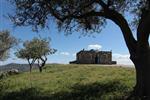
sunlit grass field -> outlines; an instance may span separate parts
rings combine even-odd
[[[33,72],[32,73],[26,72],[15,75],[10,76],[1,80],[0,81],[0,100],[122,100],[126,98],[130,93],[132,91],[133,87],[135,84],[135,72],[134,68],[129,68],[112,66],[90,65],[47,65],[47,68],[43,70],[42,74],[37,70],[33,70]]]

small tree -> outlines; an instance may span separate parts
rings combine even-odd
[[[16,52],[16,56],[19,58],[26,59],[28,62],[30,66],[30,73],[31,71],[33,66],[36,61],[38,62],[39,71],[42,72],[42,68],[45,66],[47,59],[47,55],[55,53],[56,51],[55,49],[51,49],[51,47],[49,45],[49,41],[48,39],[44,39],[34,38],[34,39],[30,41],[26,41],[23,43],[23,47],[25,47],[21,49]]]
[[[5,31],[0,31],[0,61],[6,60],[8,57],[10,48],[11,48],[16,45],[17,45],[17,39],[15,37],[11,36],[9,31],[7,30],[3,30]]]

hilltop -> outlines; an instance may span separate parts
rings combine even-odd
[[[122,100],[128,96],[132,90],[135,83],[135,72],[134,68],[117,67],[113,66],[83,65],[47,65],[47,69],[43,70],[43,72],[39,74],[38,70],[34,70],[31,74],[28,72],[24,72],[20,74],[16,75],[10,76],[0,81],[0,100]]]

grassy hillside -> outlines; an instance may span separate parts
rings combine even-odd
[[[0,99],[3,100],[122,100],[128,96],[133,87],[135,83],[135,73],[133,68],[110,67],[104,66],[106,67],[104,67],[96,65],[48,65],[46,70],[45,70],[41,73],[38,72],[38,70],[34,70],[31,74],[29,72],[25,72],[18,75],[16,75],[10,76],[4,79],[0,80]]]

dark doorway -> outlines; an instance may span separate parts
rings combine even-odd
[[[99,62],[98,56],[96,56],[95,59],[95,64],[98,64]]]

